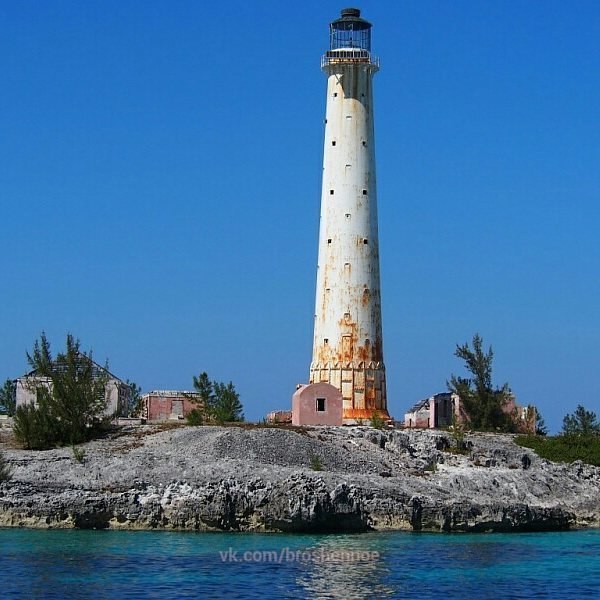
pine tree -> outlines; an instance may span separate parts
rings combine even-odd
[[[214,405],[215,400],[214,387],[206,372],[201,372],[198,377],[194,376],[193,379],[193,385],[195,390],[199,396],[191,398],[199,405],[197,409],[202,412],[205,418],[210,419],[213,417]]]
[[[142,388],[134,382],[127,379],[125,384],[129,387],[130,391],[128,402],[127,412],[128,416],[139,416],[141,412],[142,408],[142,398],[141,394]]]
[[[574,413],[566,415],[563,420],[563,427],[562,431],[563,435],[596,435],[600,434],[600,424],[595,413],[592,411],[587,411],[582,405],[578,405]]]
[[[33,353],[26,356],[33,371],[28,386],[36,395],[36,406],[30,405],[19,407],[15,415],[14,434],[27,447],[40,449],[62,444],[77,444],[89,439],[92,432],[92,426],[102,420],[107,404],[105,393],[105,387],[108,381],[107,364],[104,369],[98,367],[93,361],[92,354],[81,351],[79,342],[71,334],[67,335],[65,352],[52,356],[49,342],[43,332],[40,340],[35,342]]]
[[[198,395],[197,397],[193,397],[194,401],[199,405],[192,416],[192,424],[199,424],[205,422],[205,420],[216,422],[221,424],[227,422],[238,422],[244,420],[243,411],[243,407],[234,385],[231,381],[227,384],[210,380],[206,372],[202,372],[198,377],[194,376],[193,381],[194,388]]]
[[[4,410],[9,416],[13,416],[16,408],[16,387],[15,383],[11,379],[7,379],[4,384],[0,390],[0,410]]]
[[[215,395],[214,407],[213,412],[215,420],[219,423],[230,422],[238,422],[244,420],[243,407],[238,394],[231,380],[228,384],[216,382],[213,384]]]
[[[464,360],[466,369],[472,374],[472,378],[463,378],[452,375],[447,387],[459,396],[462,404],[468,416],[471,427],[482,430],[492,430],[499,429],[505,431],[510,431],[514,429],[514,423],[510,416],[503,411],[503,406],[510,400],[510,390],[507,383],[500,388],[492,389],[492,372],[493,352],[491,345],[486,354],[483,350],[483,339],[476,333],[472,341],[473,348],[471,349],[468,343],[456,346],[455,356]]]
[[[540,412],[536,408],[536,421],[535,432],[537,435],[546,436],[549,432],[544,419]]]

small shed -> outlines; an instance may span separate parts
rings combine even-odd
[[[273,424],[292,423],[292,411],[286,410],[276,410],[270,412],[266,415],[266,419],[267,423]]]
[[[405,427],[414,428],[431,428],[446,427],[451,425],[453,420],[453,414],[459,422],[464,422],[465,419],[463,414],[459,396],[456,394],[448,392],[442,392],[420,401],[412,407],[405,415]]]
[[[142,395],[142,416],[149,422],[156,422],[172,420],[184,420],[193,409],[203,407],[198,392],[191,391],[169,390],[155,390]]]
[[[322,382],[318,383],[300,385],[292,397],[292,425],[320,425],[341,426],[343,421],[343,400],[341,391],[327,383]]]

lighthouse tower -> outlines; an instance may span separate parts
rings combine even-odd
[[[327,94],[314,333],[313,355],[310,370],[310,383],[327,382],[342,392],[344,423],[352,423],[359,419],[369,419],[375,412],[388,419],[382,333],[374,139],[372,79],[379,68],[379,61],[371,52],[371,24],[360,17],[360,9],[349,8],[341,11],[341,17],[330,24],[330,47],[321,60],[322,70],[327,74]]]

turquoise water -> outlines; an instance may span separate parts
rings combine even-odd
[[[456,535],[406,533],[377,533],[358,535],[306,535],[91,531],[57,531],[0,529],[0,598],[112,598],[323,598],[475,598],[479,600],[486,598],[600,598],[600,531],[526,534]]]

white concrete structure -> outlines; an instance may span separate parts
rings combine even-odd
[[[453,424],[453,416],[457,423],[466,423],[466,416],[460,402],[460,398],[457,394],[449,392],[444,392],[436,394],[418,402],[405,414],[404,421],[405,428],[432,428],[447,427]]]
[[[96,373],[106,378],[106,383],[104,389],[104,393],[106,405],[103,415],[108,418],[117,418],[127,415],[129,400],[131,396],[131,390],[130,386],[112,374],[103,367],[92,361]],[[37,374],[36,371],[32,371],[15,380],[16,388],[16,407],[22,406],[26,404],[30,404],[37,405],[37,393],[36,388],[41,387],[52,388],[52,380],[48,377],[44,377]]]
[[[344,9],[340,18],[330,24],[330,48],[322,58],[322,68],[327,76],[327,96],[314,334],[313,356],[310,371],[310,383],[327,382],[342,391],[345,423],[368,418],[376,411],[384,418],[388,418],[382,333],[374,141],[372,77],[379,67],[379,61],[371,53],[371,24],[360,17],[359,9]]]

